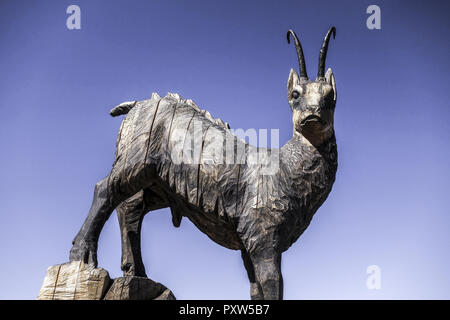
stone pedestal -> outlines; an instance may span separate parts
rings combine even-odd
[[[111,280],[107,271],[101,268],[96,268],[78,261],[68,263],[49,267],[41,289],[38,296],[37,300],[99,300],[103,298],[105,293],[111,284]]]
[[[37,299],[40,300],[143,300],[174,300],[176,299],[172,292],[163,285],[147,278],[130,276],[122,277],[111,280],[107,271],[102,268],[96,268],[91,265],[78,261],[57,265],[49,267]]]
[[[104,299],[107,300],[175,300],[173,293],[163,285],[147,278],[130,276],[126,276],[114,280]]]

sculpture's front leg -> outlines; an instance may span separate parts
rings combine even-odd
[[[277,250],[266,246],[267,247],[255,253],[249,253],[254,269],[256,281],[259,287],[257,292],[262,293],[262,297],[255,297],[256,299],[261,298],[265,300],[279,300],[283,299],[283,281],[281,271],[281,252],[277,252]]]
[[[250,257],[246,250],[241,250],[241,254],[248,277],[250,282],[250,295],[252,300],[262,300],[263,298],[263,294],[261,288],[261,287],[257,281],[256,281],[254,268]]]

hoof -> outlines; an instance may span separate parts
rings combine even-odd
[[[75,261],[82,261],[87,264],[92,265],[96,268],[98,264],[97,257],[97,245],[93,243],[87,243],[85,242],[79,243],[75,243],[71,249],[70,252],[69,260],[70,262]]]
[[[126,264],[122,264],[121,268],[123,272],[124,277],[126,276],[130,276],[147,278],[147,277],[144,266],[142,264],[139,268],[137,265],[130,263],[124,263]]]

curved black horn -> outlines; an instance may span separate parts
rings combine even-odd
[[[318,72],[317,77],[319,78],[323,78],[325,73],[325,65],[328,47],[329,41],[332,33],[333,35],[333,39],[335,38],[336,34],[336,29],[333,25],[328,31],[324,39],[320,52],[319,59]]]
[[[294,39],[298,60],[299,65],[300,77],[308,79],[304,57],[302,47],[298,38],[294,31],[291,28],[287,33],[287,40],[289,44],[290,42],[290,35],[292,35]]]

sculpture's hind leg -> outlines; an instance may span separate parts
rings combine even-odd
[[[149,211],[163,208],[168,206],[168,202],[163,192],[154,185],[140,191],[130,198],[124,201],[116,208],[121,231],[122,245],[122,260],[121,267],[125,276],[135,276],[146,277],[145,267],[142,260],[141,247],[141,229],[143,218]]]
[[[73,241],[73,246],[70,252],[70,261],[83,261],[86,263],[97,265],[97,245],[100,232],[105,222],[114,208],[113,208],[108,195],[108,178],[105,178],[96,184],[94,191],[94,198],[88,215],[82,227]]]
[[[116,209],[121,232],[122,244],[122,259],[121,268],[124,272],[124,276],[134,276],[147,277],[142,259],[141,250],[141,229],[143,218],[147,212],[144,199],[144,191],[140,191],[130,198],[121,203]]]
[[[113,169],[109,176],[96,184],[95,188],[93,201],[88,215],[81,229],[73,241],[73,246],[70,252],[70,261],[83,261],[97,266],[97,249],[98,241],[102,228],[114,209],[123,201],[131,197],[140,190],[144,189],[150,184],[153,171],[151,167],[147,166],[138,167],[130,165],[126,171]]]

